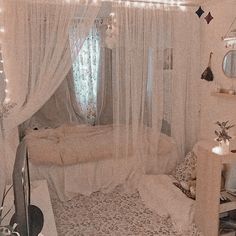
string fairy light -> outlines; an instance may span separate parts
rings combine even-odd
[[[123,4],[127,7],[131,7],[150,8],[159,8],[162,6],[170,7],[174,7],[178,8],[183,11],[184,11],[188,8],[186,7],[193,7],[198,6],[192,1],[193,2],[189,2],[182,0],[101,0],[105,2],[109,1],[114,2],[118,2],[119,4]]]
[[[2,51],[0,48],[1,60],[0,58],[1,68],[0,73],[4,79],[5,85],[6,83],[5,92],[6,96],[5,97],[4,103],[7,107],[8,106],[7,103],[8,105],[11,99],[10,98],[10,92],[9,87],[8,85],[9,81],[4,75],[4,60],[2,58]],[[0,20],[1,18],[0,27],[0,40],[2,43],[2,39],[3,35],[1,34],[5,33],[5,28],[4,28],[2,20],[3,20],[3,5],[2,0],[0,0]]]

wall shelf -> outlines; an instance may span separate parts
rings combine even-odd
[[[236,98],[236,94],[232,94],[220,92],[211,92],[211,95],[214,96],[221,97],[230,98],[234,98],[235,99]]]

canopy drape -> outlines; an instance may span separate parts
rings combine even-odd
[[[31,1],[24,0],[24,1],[9,0],[3,2],[4,14],[4,22],[5,32],[2,45],[5,75],[8,80],[6,99],[10,99],[17,104],[8,117],[4,119],[4,125],[6,130],[15,127],[27,119],[33,114],[51,97],[67,74],[71,67],[72,62],[75,58],[97,15],[100,6],[99,1],[96,4],[91,1],[85,1],[79,4],[76,0],[68,2],[63,0],[43,1],[39,1],[35,0]],[[73,37],[69,38],[69,31],[72,31]],[[76,17],[81,17],[81,20],[75,20]]]
[[[157,154],[163,115],[163,64],[164,62],[163,51],[165,47],[165,32],[164,24],[168,17],[167,13],[163,8],[159,9],[153,3],[153,7],[130,7],[125,3],[113,4],[117,25],[115,30],[117,35],[114,57],[115,62],[113,69],[112,85],[113,103],[113,123],[117,126],[122,124],[126,127],[127,131],[125,139],[127,146],[126,156],[133,149],[141,172],[145,171],[145,163],[150,162],[155,164],[159,173],[165,172],[164,162],[158,159]],[[118,128],[115,136],[116,142],[119,142],[119,138],[122,137],[122,129]]]
[[[4,117],[3,122],[5,133],[9,132],[34,114],[54,93],[68,73],[71,67],[73,61],[77,56],[82,44],[88,33],[100,8],[100,1],[79,1],[73,0],[69,1],[61,0],[5,0],[2,4],[3,10],[4,26],[5,32],[3,33],[2,46],[5,74],[7,79],[6,96],[5,102],[11,102],[16,104],[7,117]],[[15,156],[6,158],[9,175],[11,175],[12,166]],[[73,35],[69,40],[69,31]],[[79,16],[80,20],[76,20]]]
[[[181,156],[197,140],[199,105],[197,101],[197,81],[199,70],[199,24],[193,19],[191,11],[183,12],[174,8],[152,4],[141,7],[134,3],[131,8],[126,2],[113,3],[113,8],[115,20],[109,33],[113,34],[112,39],[113,50],[104,54],[101,63],[107,60],[111,63],[108,69],[104,68],[100,72],[98,91],[98,123],[112,122],[115,131],[114,136],[115,149],[113,169],[109,170],[113,175],[120,174],[125,165],[121,167],[116,165],[116,160],[124,150],[119,150],[119,145],[124,143],[126,147],[122,157],[128,159],[131,154],[136,159],[136,163],[130,176],[130,180],[138,180],[135,178],[145,171],[145,163],[156,167],[156,173],[164,173],[168,164],[157,155],[160,133],[164,123],[170,127],[170,133],[177,141]],[[99,1],[95,3],[87,1],[80,5],[76,0],[67,1],[59,0],[48,1],[44,0],[22,1],[10,0],[4,2],[5,34],[2,45],[5,72],[8,80],[7,89],[7,99],[17,104],[11,111],[8,117],[4,117],[4,127],[7,132],[32,116],[54,93],[68,73],[92,25],[100,7]],[[10,176],[14,158],[7,157],[7,168]],[[103,114],[105,109],[109,117],[107,121]],[[76,115],[64,119],[77,120]],[[110,75],[110,82],[105,75]],[[75,20],[78,15],[80,19]]]
[[[198,141],[200,122],[200,100],[199,79],[201,74],[200,67],[200,24],[198,19],[193,15],[194,9],[190,8],[183,12],[179,11],[173,12],[173,30],[172,39],[174,64],[172,74],[171,116],[171,134],[177,143],[181,157],[183,158],[187,151],[191,151],[194,145]]]
[[[166,125],[170,135],[175,139],[179,150],[179,157],[183,158],[186,152],[192,149],[198,137],[200,111],[198,82],[200,71],[200,25],[198,20],[194,16],[192,7],[188,8],[183,11],[178,8],[163,5],[161,6],[153,4],[152,6],[146,5],[141,7],[134,3],[121,3],[113,5],[117,24],[114,31],[117,35],[115,51],[115,62],[112,91],[113,95],[113,124],[123,124],[127,127],[129,127],[129,131],[126,135],[126,143],[133,143],[134,147],[138,146],[141,150],[136,148],[138,154],[143,153],[144,150],[148,149],[149,156],[141,155],[141,162],[146,161],[150,167],[155,166],[155,173],[163,173],[166,169],[166,162],[157,156],[159,138],[161,131]],[[118,141],[122,131],[118,130],[116,136]],[[152,140],[149,144],[145,146],[145,138]],[[140,138],[140,130],[144,130],[146,134]]]

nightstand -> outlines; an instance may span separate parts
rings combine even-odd
[[[219,235],[219,220],[220,213],[227,212],[236,209],[236,197],[233,196],[225,192],[221,192],[221,184],[222,170],[225,164],[229,164],[236,163],[236,154],[230,153],[226,155],[220,155],[216,154],[211,151],[213,146],[205,145],[201,145],[201,143],[195,148],[195,152],[197,156],[197,178],[196,197],[196,201],[195,222],[201,232],[206,236],[215,236]],[[224,203],[220,204],[220,198],[221,194],[227,197],[231,201]],[[221,235],[235,235],[235,232],[230,234],[220,234]]]

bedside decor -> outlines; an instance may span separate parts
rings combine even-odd
[[[225,154],[229,153],[229,141],[233,138],[228,134],[228,130],[233,127],[234,127],[234,125],[230,125],[229,122],[230,121],[221,122],[217,121],[216,123],[220,128],[220,130],[215,130],[215,135],[216,133],[217,138],[215,139],[219,144],[218,150],[219,154]]]

